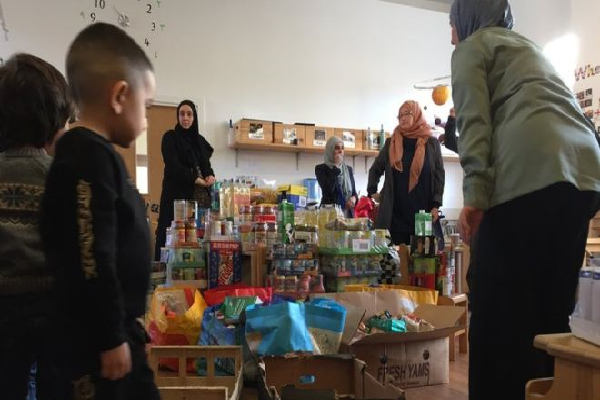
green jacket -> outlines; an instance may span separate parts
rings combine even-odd
[[[452,85],[459,137],[458,144],[460,159],[465,173],[463,185],[464,204],[485,210],[558,182],[570,182],[581,190],[600,191],[600,151],[592,127],[585,118],[573,95],[535,44],[517,33],[503,28],[485,28],[476,32],[457,46],[452,58]]]

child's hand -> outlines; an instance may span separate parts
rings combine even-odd
[[[122,378],[130,372],[132,367],[130,348],[126,342],[119,346],[101,353],[101,376],[106,379],[111,380],[117,380]]]

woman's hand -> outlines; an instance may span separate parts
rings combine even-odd
[[[483,210],[473,207],[465,206],[461,211],[458,222],[458,228],[460,235],[462,239],[465,243],[470,244],[472,239],[477,232],[482,219],[484,214]]]
[[[214,176],[210,175],[205,178],[205,180],[208,185],[212,185],[216,180]]]
[[[355,208],[356,202],[356,198],[357,197],[353,196],[347,201],[346,205],[346,209],[348,209],[350,210]]]
[[[375,202],[380,203],[380,195],[379,193],[375,193],[371,195],[371,197]]]
[[[433,222],[436,222],[439,218],[439,211],[437,207],[435,207],[431,209],[432,218]]]

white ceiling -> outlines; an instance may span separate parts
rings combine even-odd
[[[433,11],[443,12],[448,13],[453,0],[380,0],[388,2],[400,4]]]

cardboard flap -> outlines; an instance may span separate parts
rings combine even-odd
[[[452,306],[438,306],[426,304],[423,304],[418,306],[414,313],[418,317],[432,324],[436,330],[446,328],[455,327],[458,321],[465,313],[465,308]]]
[[[379,333],[365,336],[362,338],[351,344],[351,346],[376,345],[377,344],[396,344],[410,342],[417,342],[438,339],[446,337],[462,328],[460,327],[453,327],[449,328],[437,329],[425,332],[387,333]]]

